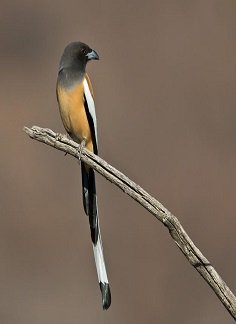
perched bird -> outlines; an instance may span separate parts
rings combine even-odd
[[[98,154],[97,125],[94,100],[93,92],[91,83],[86,71],[86,66],[89,60],[99,60],[98,54],[87,45],[81,42],[72,42],[65,48],[60,61],[57,83],[57,97],[60,113],[64,127],[72,139],[95,154]],[[82,184],[83,190],[83,202],[84,210],[89,219],[90,229],[97,272],[102,298],[103,309],[108,309],[111,303],[111,296],[104,259],[100,229],[99,224],[97,202],[95,178],[94,170],[81,161]]]

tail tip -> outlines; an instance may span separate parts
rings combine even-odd
[[[102,300],[103,310],[107,310],[110,307],[111,303],[111,294],[109,284],[105,282],[100,282],[99,285],[100,285],[100,289],[102,294]]]

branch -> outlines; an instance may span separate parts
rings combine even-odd
[[[229,288],[206,258],[194,244],[183,228],[178,219],[167,210],[162,204],[122,173],[97,156],[86,149],[81,150],[83,151],[79,154],[80,145],[69,139],[65,135],[55,134],[52,130],[45,128],[41,128],[36,125],[31,128],[24,127],[24,130],[31,138],[44,143],[73,156],[78,159],[80,159],[87,164],[112,183],[119,187],[123,191],[135,200],[167,227],[171,236],[191,265],[196,269],[209,285],[233,318],[236,319],[236,298]]]

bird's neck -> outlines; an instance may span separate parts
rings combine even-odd
[[[67,88],[70,88],[79,83],[82,82],[85,76],[85,68],[66,67],[62,67],[59,69],[58,76],[58,82],[62,85]]]

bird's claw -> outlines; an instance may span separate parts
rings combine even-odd
[[[85,140],[83,140],[80,144],[80,146],[78,150],[79,155],[79,159],[81,162],[81,158],[83,150],[85,146]]]
[[[56,142],[57,141],[61,141],[63,136],[62,134],[58,133],[57,133],[55,137]]]

